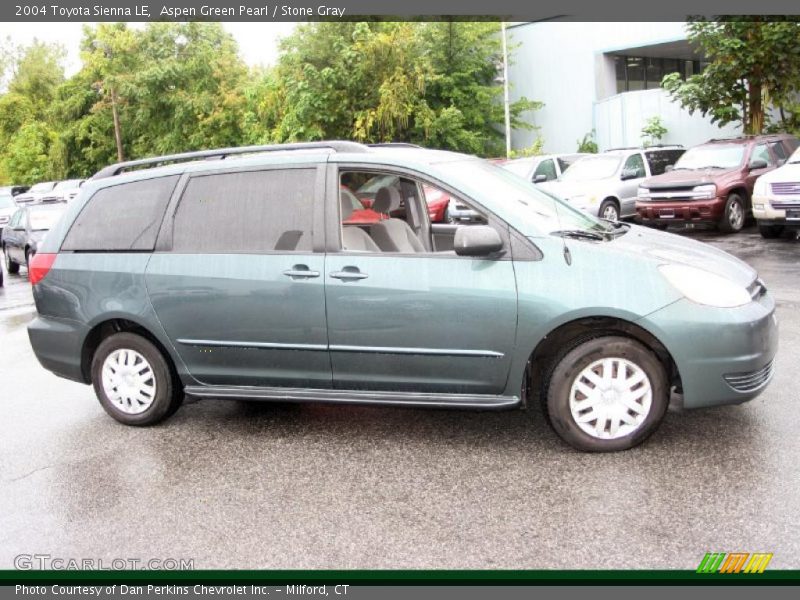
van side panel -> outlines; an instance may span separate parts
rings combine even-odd
[[[145,328],[167,349],[184,384],[192,381],[156,317],[148,297],[144,281],[144,273],[150,257],[149,253],[62,253],[58,255],[48,275],[33,288],[34,298],[39,316],[29,328],[29,334],[35,353],[44,366],[62,376],[83,382],[81,371],[81,351],[86,337],[94,326],[111,319],[127,319]]]

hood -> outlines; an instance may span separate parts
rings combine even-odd
[[[768,182],[782,182],[789,183],[800,182],[800,163],[787,163],[782,166],[774,170],[768,172],[760,176],[759,179]]]
[[[738,175],[740,168],[722,169],[675,170],[653,177],[647,179],[640,185],[652,189],[656,189],[680,187],[693,187],[699,185],[715,183],[721,179],[733,175]]]
[[[728,253],[707,244],[677,235],[640,226],[632,225],[629,232],[603,245],[619,252],[632,253],[660,264],[675,263],[683,264],[706,270],[731,280],[745,287],[749,286],[757,277],[756,271],[746,263]]]

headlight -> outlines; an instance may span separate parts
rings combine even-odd
[[[637,194],[638,198],[643,199],[649,199],[650,197],[650,189],[645,187],[640,186],[638,189]]]
[[[713,184],[707,184],[705,185],[695,186],[692,191],[693,195],[696,199],[711,199],[715,198],[717,193],[716,186]]]
[[[754,187],[753,196],[759,196],[763,197],[767,195],[767,188],[768,184],[763,178],[759,177],[756,181]]]
[[[722,308],[728,308],[740,306],[747,304],[753,299],[745,288],[728,279],[705,270],[685,265],[673,264],[659,265],[660,272],[673,286],[689,300],[699,304]]]

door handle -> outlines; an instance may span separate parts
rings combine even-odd
[[[352,280],[357,280],[366,279],[368,276],[368,274],[360,272],[357,267],[345,267],[340,271],[335,271],[330,273],[330,277],[338,279],[345,281]]]
[[[300,278],[315,278],[320,276],[320,272],[310,270],[307,265],[297,264],[299,265],[295,265],[290,269],[283,271],[284,275],[293,278],[291,279]]]

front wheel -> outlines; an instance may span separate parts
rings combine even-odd
[[[561,438],[578,450],[596,452],[618,451],[631,448],[641,443],[654,432],[664,417],[669,401],[669,386],[664,367],[654,353],[637,341],[620,336],[601,336],[581,342],[558,359],[545,382],[545,408],[552,427]]]
[[[721,231],[728,233],[732,233],[740,231],[743,227],[745,222],[745,211],[743,199],[738,194],[732,193],[728,197],[719,226]]]
[[[169,417],[180,406],[183,394],[179,382],[166,358],[154,344],[142,336],[127,332],[122,332],[110,336],[101,342],[94,355],[91,368],[92,382],[97,396],[103,408],[112,417],[123,424],[141,426],[154,424]]]
[[[601,204],[598,213],[601,218],[611,221],[619,221],[619,208],[617,204],[614,200],[608,200],[604,200]]]

